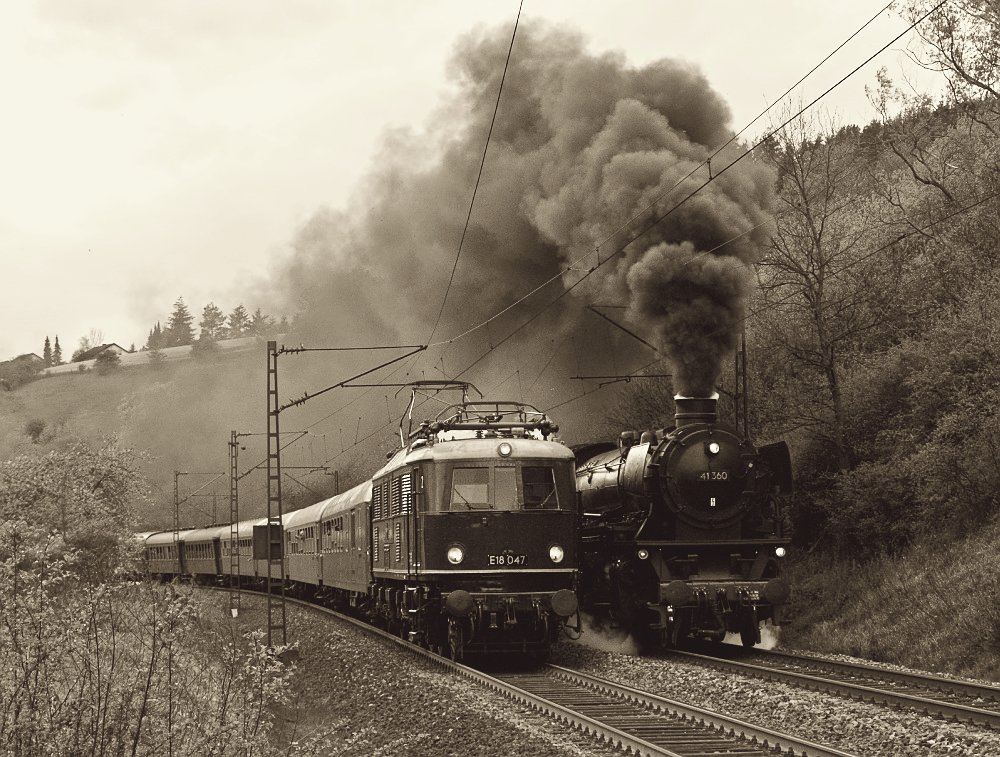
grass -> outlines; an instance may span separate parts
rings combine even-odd
[[[838,653],[922,669],[1000,681],[1000,524],[993,523],[976,536],[964,541],[928,540],[900,556],[886,557],[864,564],[834,560],[823,556],[806,556],[791,564],[790,576],[794,587],[792,615],[795,622],[782,630],[782,641],[785,646],[829,653]]]

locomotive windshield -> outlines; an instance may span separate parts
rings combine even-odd
[[[523,494],[524,506],[529,509],[556,508],[557,504],[554,470],[548,466],[526,466],[522,468]]]
[[[456,467],[453,471],[453,481],[451,493],[451,510],[490,508],[491,504],[489,493],[489,467]]]
[[[450,493],[447,503],[447,509],[454,511],[483,510],[487,509],[506,511],[525,509],[538,510],[559,508],[554,468],[550,465],[516,465],[508,463],[491,466],[457,466],[452,469]]]

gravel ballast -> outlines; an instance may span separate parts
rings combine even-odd
[[[522,755],[565,757],[622,755],[600,741],[531,710],[381,639],[330,616],[289,604],[287,625],[289,642],[296,644],[300,654],[292,684],[294,701],[282,712],[275,739],[279,747],[291,744],[290,755],[355,755],[367,757],[405,755],[425,757],[511,757]],[[262,599],[245,595],[241,624],[246,631],[263,624]]]
[[[301,653],[293,680],[293,701],[281,714],[275,741],[291,755],[414,755],[440,757],[538,755],[603,757],[623,754],[594,738],[553,720],[340,620],[299,606],[288,605],[288,636]],[[785,733],[832,746],[863,757],[922,757],[926,755],[963,755],[985,757],[1000,755],[1000,734],[979,727],[960,724],[782,684],[715,671],[696,664],[634,654],[634,647],[591,632],[578,642],[561,641],[553,650],[552,662]],[[261,626],[263,599],[245,596],[240,625],[245,631]]]
[[[592,634],[589,640],[585,636],[580,642],[557,644],[551,662],[616,681],[669,698],[726,714],[732,717],[833,747],[865,757],[919,757],[934,755],[960,755],[972,757],[997,757],[1000,753],[1000,734],[976,726],[953,723],[907,711],[899,711],[834,695],[808,691],[786,684],[715,671],[696,664],[633,655],[615,651],[615,647],[632,650],[630,646]]]

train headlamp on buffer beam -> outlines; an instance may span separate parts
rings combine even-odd
[[[464,558],[464,550],[459,546],[455,545],[450,547],[447,551],[447,558],[450,563],[454,565],[460,564]]]

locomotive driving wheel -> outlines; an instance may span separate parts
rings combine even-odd
[[[460,623],[454,619],[449,619],[448,634],[448,655],[451,660],[458,662],[463,659],[464,643],[464,634],[463,629]]]

